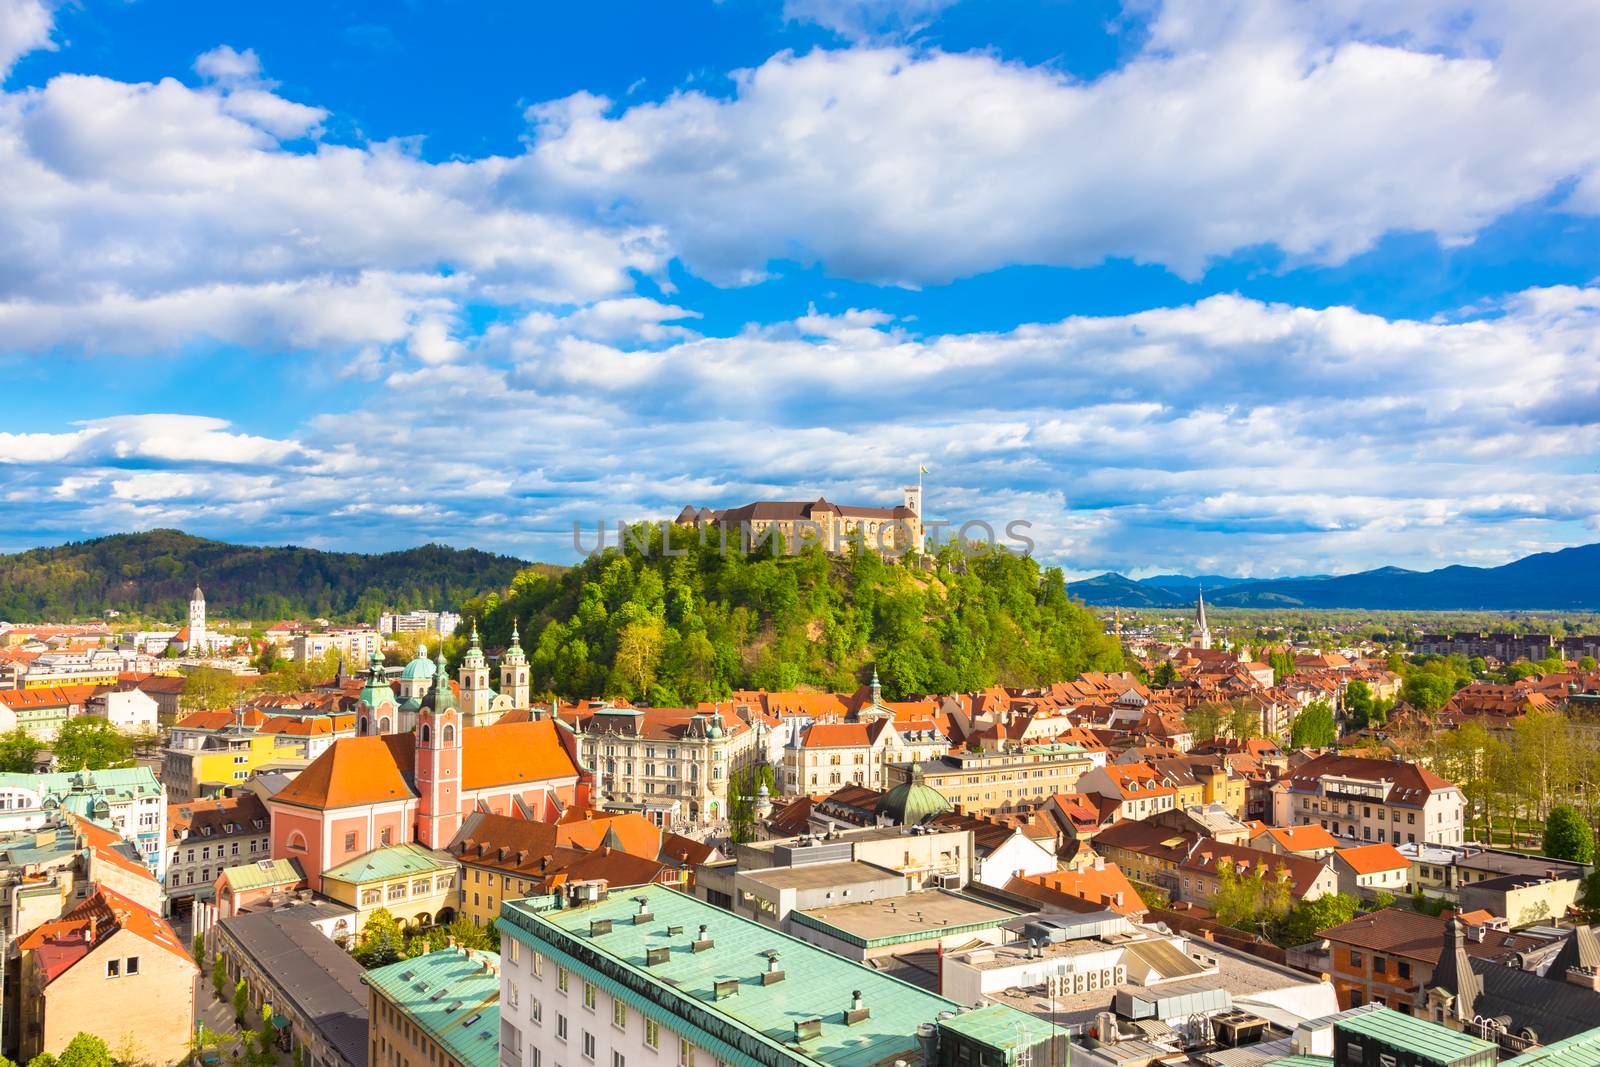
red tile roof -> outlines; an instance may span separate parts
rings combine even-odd
[[[1409,869],[1409,860],[1390,844],[1371,844],[1340,849],[1334,854],[1342,861],[1347,864],[1359,875],[1368,875],[1392,870]]]

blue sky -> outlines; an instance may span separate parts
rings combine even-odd
[[[772,497],[888,503],[924,463],[930,516],[1032,522],[1039,553],[1072,572],[1327,573],[1381,565],[1490,564],[1600,536],[1600,69],[1600,9],[1565,2],[1142,0],[1136,2],[796,0],[571,5],[79,3],[0,0],[0,382],[0,550],[165,525],[233,540],[378,550],[433,540],[561,561],[572,557],[571,527]]]

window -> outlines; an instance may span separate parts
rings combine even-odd
[[[612,1018],[614,1026],[625,1029],[627,1018],[627,1008],[625,1002],[619,997],[612,998]]]
[[[354,852],[356,848],[357,835],[354,831],[345,833],[344,842],[344,852]]]
[[[557,972],[557,989],[565,993],[568,988],[568,973],[566,969],[558,967]]]
[[[1398,975],[1402,980],[1409,979],[1411,975],[1411,968],[1409,963],[1404,961],[1397,961],[1397,971]]]
[[[1363,967],[1364,961],[1362,953],[1353,950],[1349,952],[1351,966],[1358,968]]]
[[[680,1067],[694,1067],[694,1047],[687,1039],[679,1037],[679,1061]]]
[[[585,1008],[592,1010],[595,1008],[596,1000],[596,995],[595,988],[591,983],[583,982],[583,1003]]]
[[[540,953],[532,953],[532,968],[533,974],[537,977],[542,977],[544,970],[543,964],[545,959]]]
[[[586,1030],[582,1034],[582,1053],[585,1059],[593,1060],[595,1055],[595,1049],[596,1045],[594,1035]]]
[[[114,959],[106,961],[106,978],[115,978],[120,977],[121,971],[121,959]]]
[[[530,997],[530,1018],[536,1023],[542,1024],[542,1004],[538,998]]]
[[[558,1013],[557,1018],[556,1032],[558,1040],[565,1041],[567,1037],[567,1018],[563,1015]]]
[[[385,827],[380,830],[380,845],[386,847],[392,844],[392,828]]]
[[[659,1024],[653,1019],[646,1018],[645,1023],[645,1044],[650,1048],[655,1049],[659,1048]]]
[[[613,1050],[612,1055],[612,1067],[626,1067],[625,1058],[620,1052]]]
[[[1380,956],[1373,959],[1373,972],[1376,974],[1387,974],[1386,959]]]

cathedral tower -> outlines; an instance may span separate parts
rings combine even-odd
[[[434,682],[419,713],[415,747],[415,784],[419,797],[417,832],[419,842],[428,848],[441,849],[450,842],[459,828],[462,818],[460,797],[462,734],[461,714],[455,703],[442,652],[437,659]]]
[[[471,632],[469,648],[463,660],[459,673],[461,696],[461,711],[466,725],[488,725],[493,695],[490,685],[490,672],[481,648],[477,627],[475,622]]]
[[[206,605],[203,592],[197,584],[192,593],[188,609],[188,626],[189,636],[186,651],[203,653],[209,650],[209,641],[206,629]]]
[[[526,655],[520,645],[520,632],[514,621],[510,645],[502,657],[500,667],[500,690],[508,698],[511,709],[527,709],[530,705],[530,694],[529,671]]]

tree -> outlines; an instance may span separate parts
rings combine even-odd
[[[754,838],[756,816],[756,806],[760,788],[765,785],[770,793],[775,789],[775,778],[772,767],[764,762],[742,768],[729,776],[727,791],[727,814],[730,825],[730,835],[734,843],[743,843]]]
[[[198,933],[193,936],[191,943],[191,955],[197,967],[203,972],[204,968],[205,947],[204,936],[203,934]]]
[[[1178,671],[1169,660],[1163,660],[1156,668],[1152,676],[1152,684],[1158,688],[1165,688],[1170,686],[1179,679]]]
[[[1424,712],[1434,712],[1442,708],[1454,691],[1448,678],[1440,674],[1431,672],[1426,673],[1418,672],[1407,677],[1401,688],[1400,699]]]
[[[211,973],[212,984],[216,996],[220,1001],[227,996],[227,975],[223,956],[219,953],[215,955]]]
[[[0,771],[12,773],[31,773],[35,771],[37,754],[44,746],[23,727],[18,727],[0,735]]]
[[[93,716],[83,715],[65,721],[58,729],[51,747],[60,768],[64,770],[98,770],[125,764],[132,758],[132,743],[105,719]]]
[[[1361,680],[1350,681],[1346,687],[1344,695],[1344,707],[1349,718],[1356,729],[1361,729],[1369,725],[1373,706],[1373,693],[1368,683]]]
[[[1318,931],[1340,925],[1353,919],[1360,904],[1354,896],[1338,893],[1325,895],[1315,900],[1301,901],[1293,907],[1280,925],[1277,934],[1278,943],[1286,947],[1298,946],[1315,940]]]
[[[394,962],[401,958],[404,939],[398,923],[386,908],[378,908],[364,925],[352,954],[364,967],[371,969]]]
[[[86,1033],[78,1033],[67,1045],[57,1059],[57,1067],[113,1067],[111,1052],[106,1042],[98,1036]]]
[[[240,977],[234,989],[232,1000],[236,1023],[243,1025],[248,1011],[249,993],[245,979]]]
[[[1543,839],[1543,854],[1548,857],[1586,863],[1594,862],[1595,842],[1593,829],[1574,807],[1563,804],[1552,808],[1546,820]]]
[[[1331,746],[1337,738],[1337,730],[1332,708],[1326,701],[1319,700],[1311,703],[1296,717],[1291,727],[1291,745],[1296,748],[1323,748]]]
[[[1580,658],[1578,662],[1578,668],[1581,672],[1588,673],[1593,672],[1600,668],[1600,664],[1594,656],[1587,655]]]
[[[194,667],[186,672],[180,704],[185,711],[203,711],[223,709],[230,707],[239,694],[239,682],[234,674],[216,667]]]
[[[48,1053],[40,1053],[34,1057],[28,1062],[27,1067],[57,1067],[58,1062],[55,1056]]]
[[[1184,712],[1185,727],[1196,742],[1212,741],[1220,735],[1230,710],[1224,705],[1208,701],[1196,704]]]
[[[1261,736],[1262,732],[1260,709],[1248,700],[1240,700],[1231,705],[1227,717],[1227,732],[1233,739],[1244,740]]]

